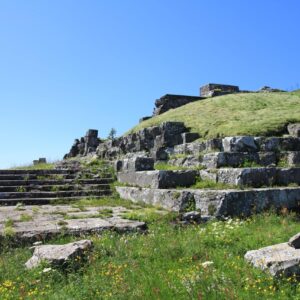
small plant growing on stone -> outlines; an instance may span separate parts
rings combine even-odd
[[[25,210],[24,204],[20,202],[16,204],[15,209],[16,210],[18,211]]]
[[[23,213],[25,214],[21,214],[20,219],[19,221],[22,222],[28,222],[33,220],[33,217],[30,215]]]
[[[216,209],[215,205],[211,204],[209,204],[208,207],[208,211],[209,215],[214,215],[215,211],[216,213]]]
[[[26,192],[26,187],[22,186],[20,186],[16,188],[16,192]]]

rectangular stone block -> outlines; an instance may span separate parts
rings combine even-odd
[[[149,157],[140,157],[136,156],[138,157],[134,157],[116,161],[115,164],[115,170],[118,172],[122,171],[123,172],[132,172],[139,171],[154,170],[154,159]]]
[[[194,142],[196,140],[200,137],[198,133],[191,133],[187,132],[189,133],[182,133],[183,144]]]
[[[156,170],[154,171],[127,172],[122,172],[118,173],[118,182],[125,183],[131,185],[140,187],[157,188],[165,189],[167,188],[184,187],[188,187],[194,184],[197,176],[197,171],[192,170],[178,171],[162,171]]]
[[[283,208],[299,210],[300,198],[300,188],[266,188],[246,190],[212,190],[206,189],[202,190],[188,189],[181,190],[167,189],[156,189],[128,187],[116,187],[117,191],[122,198],[137,202],[141,201],[145,203],[159,206],[176,211],[182,211],[192,203],[195,205],[197,210],[201,211],[201,216],[229,217],[244,217],[270,209],[274,209],[279,210]]]
[[[291,184],[300,185],[300,168],[293,167],[295,168],[230,168],[225,168],[214,171],[212,173],[216,174],[216,182],[232,185],[248,187],[278,186],[286,186]]]

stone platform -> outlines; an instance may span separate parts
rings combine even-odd
[[[48,239],[63,234],[78,235],[93,233],[100,233],[106,230],[121,232],[142,231],[146,230],[146,223],[122,218],[122,213],[127,212],[128,209],[121,207],[79,207],[67,205],[59,205],[21,206],[16,206],[0,207],[0,240],[7,235],[20,243],[25,242],[33,242]]]

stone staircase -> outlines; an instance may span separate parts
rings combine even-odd
[[[203,142],[199,141],[177,145],[168,149],[170,157],[167,163],[173,166],[177,166],[179,170],[170,171],[142,170],[143,163],[137,169],[137,164],[125,162],[123,169],[119,167],[118,180],[130,186],[125,187],[118,187],[117,190],[122,197],[135,201],[141,201],[162,206],[168,209],[180,211],[192,208],[199,209],[204,216],[239,216],[246,215],[272,208],[278,210],[283,208],[299,210],[300,206],[300,138],[291,136],[281,137],[264,137],[240,136],[238,137],[228,137],[221,139],[214,139]],[[207,184],[208,188],[190,188],[197,181]]]
[[[57,201],[68,201],[80,199],[87,197],[100,198],[111,194],[110,183],[113,182],[112,173],[104,171],[99,176],[91,173],[85,173],[83,174],[77,170],[67,169],[52,169],[50,170],[0,170],[0,205],[16,205],[17,203],[30,204],[46,204]]]

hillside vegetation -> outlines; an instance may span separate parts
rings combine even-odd
[[[134,132],[147,127],[161,124],[166,121],[181,121],[194,132],[198,132],[203,138],[208,138],[239,135],[260,135],[267,136],[285,133],[287,123],[300,122],[300,90],[289,93],[244,93],[221,96],[191,103],[152,118],[141,123],[132,129],[130,132]]]

